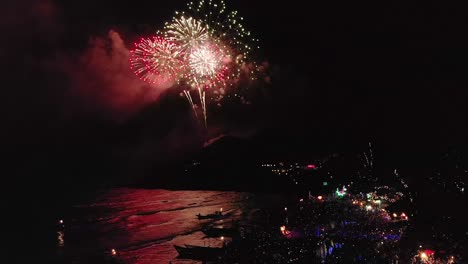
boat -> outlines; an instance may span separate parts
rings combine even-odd
[[[199,220],[206,219],[215,219],[222,218],[223,216],[222,212],[220,211],[218,211],[212,214],[202,215],[200,213],[196,215]]]
[[[199,260],[211,260],[215,259],[219,257],[223,254],[224,250],[223,248],[219,247],[209,247],[190,245],[184,244],[186,245],[182,246],[174,245],[174,247],[179,254],[178,258],[183,258]]]

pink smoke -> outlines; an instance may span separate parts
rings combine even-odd
[[[99,111],[117,120],[121,120],[125,119],[149,103],[154,102],[162,92],[171,87],[174,83],[162,80],[156,84],[148,84],[138,79],[132,72],[129,67],[129,60],[130,52],[126,47],[122,38],[118,32],[110,30],[106,37],[90,37],[88,49],[81,55],[74,59],[69,57],[65,59],[64,69],[71,81],[72,88],[70,93],[72,101],[78,101],[79,105],[86,108],[80,110],[91,111]]]

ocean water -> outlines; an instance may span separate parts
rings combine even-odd
[[[265,218],[264,211],[282,204],[282,198],[277,196],[257,195],[242,192],[208,191],[176,191],[120,188],[102,192],[89,201],[74,205],[66,217],[57,220],[56,237],[56,258],[65,263],[97,263],[110,260],[122,263],[202,263],[194,260],[179,259],[173,245],[182,245],[186,244],[219,247],[225,242],[220,238],[206,238],[201,230],[207,226],[229,227],[234,223],[245,225],[262,225],[269,220]],[[197,219],[196,214],[209,214],[222,209],[227,218],[217,220],[211,219],[201,220]]]

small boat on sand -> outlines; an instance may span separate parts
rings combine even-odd
[[[199,220],[206,219],[216,219],[221,218],[225,215],[222,214],[222,207],[220,211],[217,211],[212,214],[202,215],[200,213],[196,215]]]
[[[174,245],[174,247],[177,251],[179,254],[179,258],[193,259],[198,260],[213,260],[219,257],[224,253],[224,249],[220,247],[207,247],[201,246],[189,245],[185,244],[187,245],[181,246]]]

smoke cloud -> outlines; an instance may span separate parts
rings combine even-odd
[[[162,92],[171,87],[174,83],[162,80],[156,84],[148,84],[138,79],[131,71],[129,67],[129,60],[130,52],[126,47],[124,41],[119,33],[111,29],[105,37],[92,37],[89,41],[89,46],[87,50],[77,58],[66,57],[63,63],[63,69],[70,79],[72,87],[71,86],[70,95],[73,100],[77,99],[83,110],[97,110],[109,115],[114,119],[120,120],[128,117],[149,103],[154,102]]]

